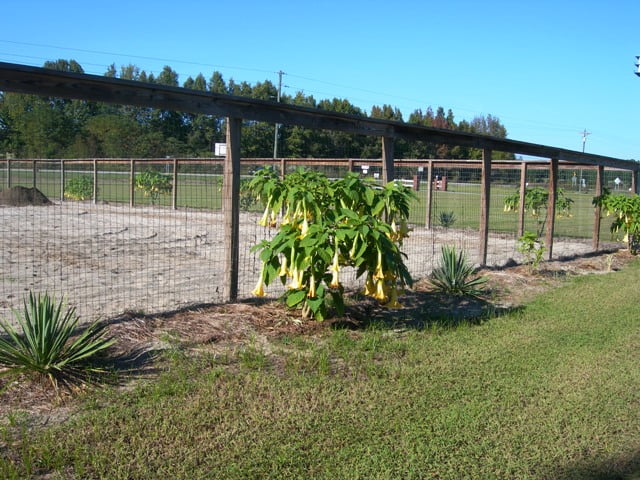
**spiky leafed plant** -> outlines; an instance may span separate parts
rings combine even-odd
[[[463,249],[457,252],[454,246],[443,246],[441,250],[441,258],[439,267],[435,268],[431,275],[431,282],[437,290],[456,295],[461,295],[478,296],[483,292],[480,286],[486,282],[486,278],[482,277],[473,277],[475,270],[474,266],[467,259]]]
[[[446,212],[444,211],[439,213],[439,221],[441,226],[445,228],[451,227],[455,222],[456,221],[456,217],[453,211]]]
[[[36,295],[31,291],[28,298],[24,300],[24,308],[22,312],[14,311],[15,320],[22,331],[21,334],[8,323],[0,321],[0,327],[9,338],[0,337],[0,366],[8,368],[2,374],[36,374],[48,379],[57,391],[59,383],[71,386],[85,383],[93,374],[104,373],[103,369],[90,363],[93,357],[113,344],[114,340],[106,335],[105,329],[96,322],[83,329],[77,337],[73,337],[79,320],[74,307],[64,310],[64,300],[59,301],[45,293]]]

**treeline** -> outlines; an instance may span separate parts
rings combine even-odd
[[[0,92],[0,152],[18,158],[153,157],[177,156],[198,157],[212,157],[215,142],[225,142],[225,118],[139,107]],[[278,157],[355,158],[379,158],[381,154],[380,139],[341,132],[308,129],[303,127],[282,125],[278,132]],[[418,108],[405,120],[410,123],[506,138],[507,131],[497,118],[490,115],[455,122],[453,111],[438,107],[435,112],[429,107],[424,111]],[[277,88],[269,79],[252,85],[246,82],[225,81],[221,73],[216,70],[208,80],[201,74],[194,78],[190,77],[182,84],[184,88],[274,101],[278,94]],[[280,101],[289,104],[376,118],[405,121],[400,110],[389,105],[373,106],[369,114],[345,99],[337,98],[319,100],[298,91],[294,96],[283,94]],[[397,140],[395,146],[395,158],[481,158],[481,151],[470,148]],[[270,157],[274,154],[275,125],[246,120],[243,124],[241,154],[245,157]],[[111,65],[104,76],[180,87],[177,73],[167,65],[159,75],[148,74],[135,65],[117,66]],[[45,63],[43,67],[84,74],[81,64],[73,60],[59,60]],[[493,158],[513,158],[510,154],[495,152]]]

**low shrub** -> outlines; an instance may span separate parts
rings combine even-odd
[[[468,261],[463,249],[457,252],[455,246],[442,246],[441,253],[440,265],[434,269],[431,275],[431,282],[437,290],[446,293],[457,295],[479,296],[482,292],[481,286],[486,282],[486,278],[482,277],[473,277],[476,268]]]
[[[75,312],[75,308],[64,309],[64,300],[59,301],[45,293],[36,295],[30,292],[28,299],[24,299],[24,308],[22,312],[14,312],[15,320],[23,333],[18,333],[10,324],[0,320],[0,327],[9,338],[0,337],[0,366],[8,368],[2,374],[33,374],[48,379],[57,391],[59,383],[71,386],[86,383],[93,374],[104,373],[103,369],[91,363],[92,357],[112,345],[116,341],[107,336],[104,328],[96,322],[83,329],[78,335],[74,337],[79,319]]]
[[[93,181],[90,175],[82,175],[82,176],[71,178],[66,184],[64,190],[64,196],[69,199],[81,201],[91,199],[93,196]]]

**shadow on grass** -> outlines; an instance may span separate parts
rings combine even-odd
[[[401,297],[402,309],[391,309],[378,305],[376,301],[359,294],[355,294],[350,297],[351,305],[347,307],[344,318],[333,322],[334,328],[343,328],[356,329],[365,328],[375,325],[382,328],[399,329],[424,329],[436,326],[443,327],[454,327],[458,325],[478,325],[490,319],[514,312],[522,311],[525,307],[500,307],[482,298],[467,296],[457,296],[431,291],[409,291]]]
[[[570,465],[555,466],[550,468],[550,473],[547,478],[552,478],[558,480],[640,480],[640,451],[632,455],[623,456],[605,461],[590,461],[588,460],[578,461],[574,464]]]

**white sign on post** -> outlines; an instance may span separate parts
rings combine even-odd
[[[215,143],[215,148],[214,152],[215,156],[226,156],[227,152],[226,147],[226,143]]]

